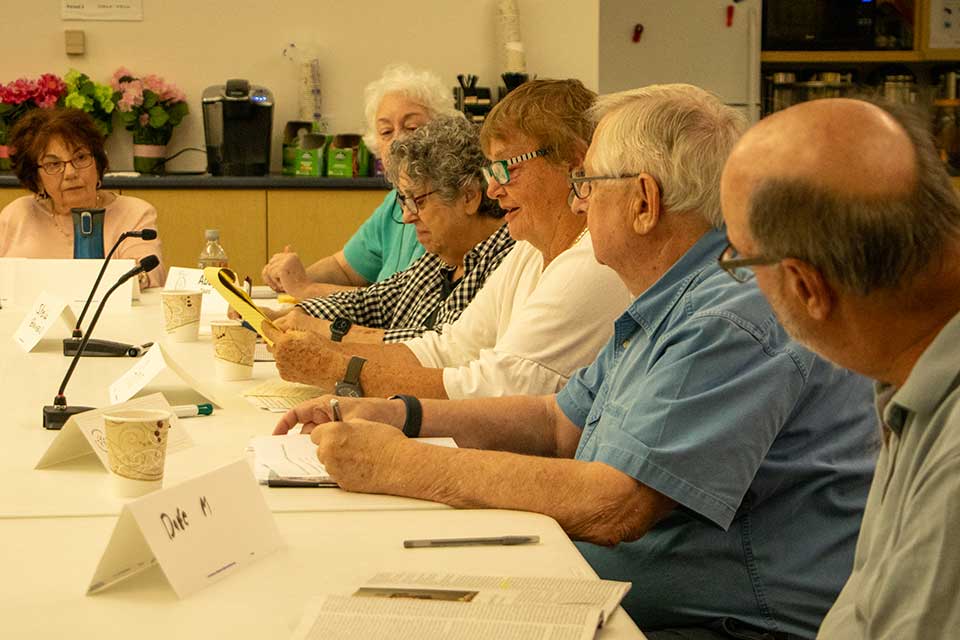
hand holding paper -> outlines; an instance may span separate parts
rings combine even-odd
[[[204,276],[217,292],[226,299],[230,306],[240,314],[241,318],[245,321],[272,346],[274,341],[273,337],[279,332],[273,323],[253,301],[249,295],[244,289],[235,272],[227,268],[207,267],[204,271]],[[274,331],[269,335],[270,329]]]

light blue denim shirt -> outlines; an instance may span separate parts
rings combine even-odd
[[[812,637],[850,572],[855,544],[880,440],[868,380],[834,366],[791,341],[754,283],[739,284],[717,267],[716,258],[725,244],[724,233],[718,230],[705,235],[616,321],[614,336],[591,366],[578,371],[556,398],[562,411],[583,430],[576,458],[606,463],[678,502],[679,507],[638,541],[605,548],[582,542],[577,545],[601,577],[634,583],[623,605],[642,629],[688,625],[728,617],[759,627]]]

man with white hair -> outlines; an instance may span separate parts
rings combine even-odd
[[[320,459],[344,489],[433,499],[456,506],[538,511],[557,519],[601,577],[634,582],[623,606],[651,638],[811,638],[848,574],[872,469],[873,430],[868,381],[827,363],[790,340],[757,289],[732,282],[715,262],[725,241],[719,209],[719,182],[724,161],[745,126],[743,118],[711,94],[688,85],[655,86],[600,98],[592,113],[599,123],[582,167],[571,176],[574,209],[587,215],[597,259],[615,270],[636,299],[616,322],[614,336],[592,365],[577,372],[558,395],[452,401],[340,400],[346,421],[331,422],[327,398],[304,404],[289,412],[278,427],[282,432],[299,422],[312,431]],[[433,448],[403,437],[404,435],[453,436],[462,449]]]
[[[877,380],[876,403],[882,422],[883,443],[862,523],[852,574],[823,623],[818,637],[848,640],[908,640],[918,638],[956,638],[960,632],[960,276],[960,199],[933,145],[928,121],[895,105],[878,105],[858,100],[840,99],[809,102],[770,116],[747,134],[730,157],[723,179],[723,207],[730,243],[720,262],[737,279],[756,282],[791,333],[830,360]]]

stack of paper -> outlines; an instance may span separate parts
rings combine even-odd
[[[254,474],[260,484],[265,484],[271,479],[288,480],[312,483],[335,484],[323,465],[316,457],[316,446],[311,441],[309,435],[300,433],[281,436],[260,436],[253,438],[247,448],[248,454],[252,454],[254,461]],[[417,440],[423,443],[456,448],[456,442],[451,438],[421,438]]]
[[[520,640],[558,637],[592,640],[629,590],[631,583],[600,580],[561,578],[532,578],[410,573],[385,573],[376,576],[351,596],[325,595],[311,602],[294,635],[294,640],[317,640],[333,638],[406,639],[486,638],[507,637]]]
[[[327,391],[317,387],[284,381],[280,379],[266,381],[243,392],[243,396],[251,403],[262,409],[277,412],[284,412],[303,402],[327,393]]]

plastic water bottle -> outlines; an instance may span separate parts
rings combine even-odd
[[[213,229],[207,229],[205,233],[206,244],[199,256],[198,262],[201,269],[208,267],[224,267],[228,266],[228,260],[226,252],[220,243],[220,235],[219,230]]]

